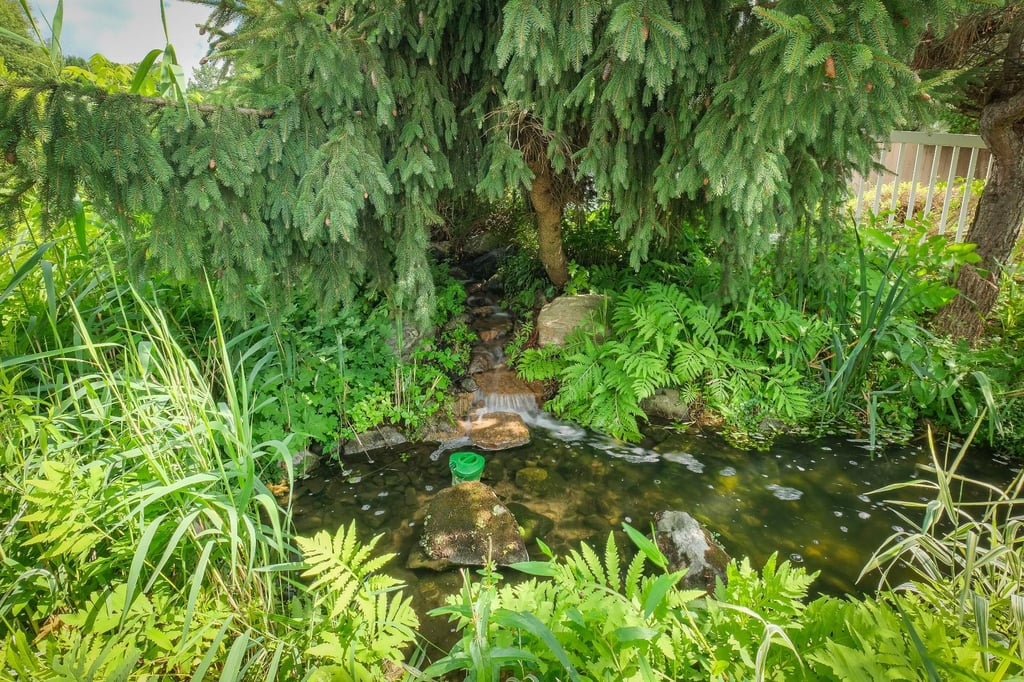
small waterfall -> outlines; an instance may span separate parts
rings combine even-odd
[[[536,395],[531,392],[525,393],[485,393],[477,390],[476,399],[484,404],[479,413],[484,414],[491,412],[509,412],[516,413],[525,418],[539,411]]]

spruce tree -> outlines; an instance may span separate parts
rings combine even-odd
[[[257,283],[268,298],[313,280],[327,301],[343,301],[365,285],[388,288],[399,305],[423,314],[432,296],[426,258],[430,227],[439,223],[438,199],[472,193],[499,199],[509,191],[526,191],[536,212],[542,261],[555,285],[568,277],[559,233],[562,210],[586,184],[611,203],[617,226],[637,266],[658,239],[669,237],[698,214],[719,245],[727,295],[737,295],[753,258],[778,235],[793,263],[804,266],[832,240],[851,171],[866,171],[879,141],[904,120],[922,93],[908,62],[921,35],[957,10],[953,0],[860,0],[844,4],[811,0],[781,0],[775,3],[557,0],[386,2],[307,0],[208,0],[213,53],[231,65],[228,100],[246,108],[186,109],[60,83],[5,84],[0,95],[0,145],[14,152],[19,173],[38,178],[40,193],[53,212],[66,210],[81,187],[129,229],[144,215],[151,229],[150,256],[185,277],[203,266],[241,310],[245,285]]]

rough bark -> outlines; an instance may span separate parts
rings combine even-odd
[[[941,331],[973,343],[979,339],[985,328],[987,318],[997,299],[1000,273],[1010,258],[1024,221],[1024,89],[1010,97],[993,102],[984,108],[979,121],[980,131],[994,158],[992,171],[983,193],[973,222],[966,236],[966,241],[977,244],[977,252],[982,260],[978,264],[963,266],[955,282],[960,294],[937,315],[936,324]]]
[[[538,231],[539,257],[551,282],[559,289],[563,288],[569,279],[567,263],[562,241],[561,222],[566,202],[559,197],[553,173],[548,159],[544,156],[529,163],[534,176],[530,191],[531,202],[536,214]]]

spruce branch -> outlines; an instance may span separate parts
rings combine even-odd
[[[53,81],[48,82],[14,81],[6,79],[0,79],[0,86],[16,89],[31,90],[38,92],[48,91],[55,92],[59,90],[75,90],[79,94],[100,101],[115,95],[128,95],[130,93],[112,92],[98,88],[75,85]],[[263,109],[241,106],[226,106],[207,104],[194,104],[190,106],[202,113],[216,113],[222,111],[231,111],[240,115],[253,116],[263,119],[272,118],[275,114],[274,109]],[[174,100],[160,97],[148,96],[136,96],[140,103],[158,107],[177,107],[182,105]]]

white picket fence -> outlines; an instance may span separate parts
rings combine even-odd
[[[940,215],[932,215],[933,226],[941,235],[955,228],[955,241],[961,241],[969,225],[970,215],[980,193],[973,190],[974,180],[987,180],[992,167],[992,158],[980,136],[974,135],[895,131],[889,142],[881,147],[878,160],[885,169],[863,177],[855,177],[850,189],[856,199],[854,214],[856,223],[860,224],[870,212],[877,214],[888,210],[890,222],[913,218],[918,212],[928,215],[941,208]],[[958,200],[959,206],[952,217],[950,209]],[[943,181],[946,186],[940,191],[936,190]],[[978,170],[983,167],[985,172],[979,175]],[[923,205],[918,204],[923,194]]]

